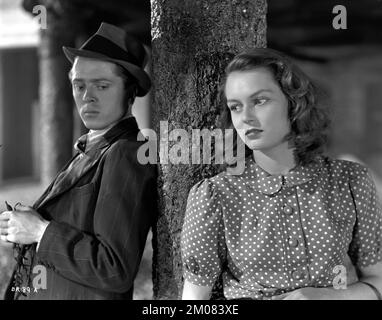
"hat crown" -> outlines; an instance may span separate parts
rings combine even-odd
[[[121,49],[126,52],[132,57],[134,61],[139,67],[144,68],[146,61],[146,54],[145,50],[140,42],[134,37],[130,35],[124,30],[116,26],[103,22],[102,22],[99,28],[95,34],[91,37],[82,45],[80,49],[88,49],[94,41],[94,37],[101,37],[117,46]]]
[[[151,85],[151,81],[144,69],[148,59],[148,55],[142,44],[133,36],[129,34],[124,30],[113,25],[103,22],[95,34],[93,35],[78,49],[63,46],[64,53],[72,64],[77,56],[90,58],[112,62],[123,67],[136,82],[138,86],[137,96],[144,96],[150,89]]]

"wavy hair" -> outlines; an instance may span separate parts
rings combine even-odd
[[[282,53],[272,49],[266,48],[256,48],[241,53],[234,57],[225,70],[225,75],[220,90],[220,114],[221,112],[220,124],[222,128],[233,128],[231,115],[226,103],[225,90],[226,81],[229,74],[235,71],[248,71],[262,67],[268,69],[273,75],[280,88],[288,100],[288,115],[291,127],[291,132],[286,138],[294,147],[294,155],[297,164],[304,165],[311,163],[317,156],[322,154],[327,141],[330,122],[327,110],[319,103],[318,98],[322,93],[313,83],[310,78],[287,57]],[[252,154],[252,150],[246,146],[245,156]],[[234,129],[236,137],[238,133]]]

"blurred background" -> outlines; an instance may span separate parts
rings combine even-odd
[[[81,0],[62,1],[58,0],[31,1],[15,0],[0,0],[0,210],[5,209],[4,203],[5,199],[12,205],[19,202],[29,206],[36,200],[56,172],[66,160],[72,144],[85,130],[75,113],[66,73],[71,68],[61,52],[61,45],[78,46],[94,32],[102,21],[118,24],[136,35],[150,48],[150,0],[123,0],[97,1]],[[289,54],[317,83],[325,92],[325,102],[331,107],[332,125],[328,152],[335,157],[361,162],[370,168],[382,199],[382,1],[376,0],[353,1],[311,0],[268,0],[267,29],[268,46]],[[150,233],[135,286],[134,299],[152,299],[151,267],[152,259],[151,237]],[[0,243],[0,297],[2,295],[14,264],[11,246]],[[150,94],[136,100],[133,111],[141,128],[151,128]],[[346,9],[345,20],[340,21],[345,29],[334,29],[332,20],[339,15],[332,10],[339,3]],[[33,12],[33,8],[41,3],[47,10],[47,28],[43,29],[41,12]],[[53,76],[58,72],[66,75],[61,78]],[[64,145],[69,145],[69,150],[62,151]],[[59,141],[70,141],[60,145]]]

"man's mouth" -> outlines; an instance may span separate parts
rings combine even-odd
[[[86,115],[95,115],[99,113],[98,111],[94,110],[87,110],[83,111],[83,114]]]

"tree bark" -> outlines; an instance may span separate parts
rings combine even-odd
[[[168,131],[179,127],[190,132],[191,128],[209,128],[217,126],[218,116],[217,92],[224,68],[233,55],[248,47],[265,47],[266,43],[265,37],[266,25],[265,19],[266,9],[266,0],[151,0],[152,7],[153,93],[154,112],[153,117],[156,132],[160,134],[160,121],[168,121]],[[217,173],[219,169],[217,165],[164,164],[165,157],[161,157],[159,188],[159,203],[160,215],[153,232],[153,286],[155,299],[180,299],[183,284],[182,273],[182,264],[180,252],[180,237],[188,193],[191,187],[202,178],[211,176]],[[218,288],[215,297],[219,296]],[[170,141],[169,148],[173,147]]]

